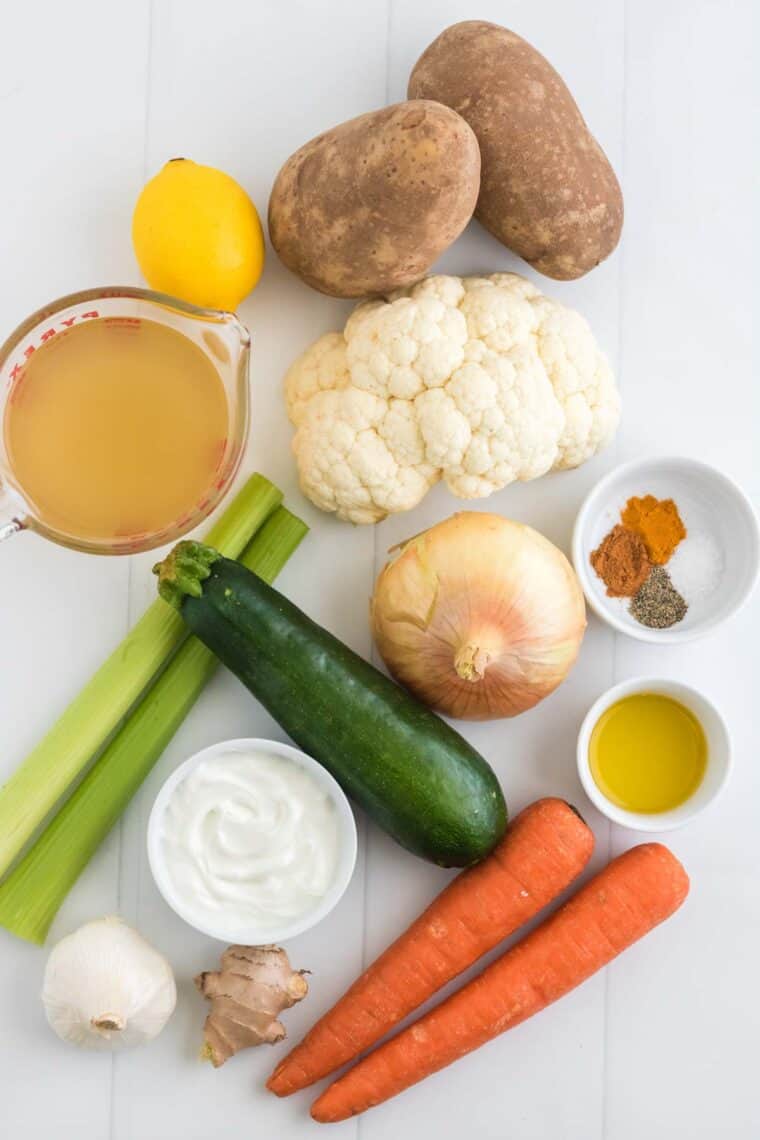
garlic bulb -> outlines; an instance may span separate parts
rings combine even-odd
[[[534,529],[490,513],[460,512],[404,543],[379,575],[371,605],[371,620],[376,644],[391,674],[422,701],[440,712],[457,718],[486,719],[515,715],[537,704],[561,683],[576,659],[586,625],[584,600],[578,579],[563,553]]]
[[[45,972],[42,999],[49,1024],[62,1039],[88,1048],[105,1049],[136,1045],[155,1037],[165,1025],[175,1007],[176,991],[173,973],[167,960],[137,932],[117,917],[109,917],[87,923],[57,944],[50,953]]]

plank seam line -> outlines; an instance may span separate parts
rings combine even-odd
[[[614,962],[609,964],[605,970],[603,993],[601,1127],[601,1140],[606,1140],[608,1135],[609,1113],[608,1079],[609,1073],[610,1010],[611,980]],[[627,90],[628,74],[628,9],[626,0],[622,0],[622,54],[623,72],[620,131],[621,140],[619,164],[620,184],[625,187],[628,104]],[[625,241],[623,237],[618,254],[618,273],[616,368],[618,385],[622,395],[624,388],[624,299],[625,289],[624,258]],[[613,630],[611,670],[611,685],[616,683],[618,674],[620,634]],[[607,822],[607,863],[613,857],[613,823]],[[616,462],[620,461],[621,443],[616,439],[614,446]]]
[[[372,825],[369,820],[365,818],[363,832],[363,880],[362,903],[362,944],[361,957],[362,969],[366,969],[367,963],[368,899],[370,844],[370,832]],[[393,0],[386,0],[386,13],[385,30],[386,34],[385,57],[385,106],[390,103],[391,44],[393,21]],[[372,544],[370,593],[372,592],[377,571],[378,559],[378,523],[372,526]],[[370,629],[369,653],[371,662],[377,666],[377,656],[373,637]],[[359,1140],[362,1132],[362,1116],[357,1116],[355,1122],[355,1137]]]
[[[145,78],[145,106],[143,122],[143,184],[147,181],[148,173],[150,111],[151,107],[153,50],[155,5],[153,0],[148,0],[147,15],[147,32]],[[124,848],[126,840],[124,821],[124,813],[119,820],[117,862],[117,888],[116,892],[117,914],[122,912],[122,883],[124,864]],[[109,1123],[109,1140],[116,1140],[116,1093],[118,1058],[117,1052],[112,1052],[111,1057]],[[134,557],[129,556],[127,568],[127,633],[131,627],[133,619],[132,590],[134,582]],[[139,899],[139,867],[138,869],[137,890]]]

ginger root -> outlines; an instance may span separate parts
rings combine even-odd
[[[202,995],[211,1001],[211,1010],[205,1021],[202,1057],[218,1067],[240,1050],[265,1043],[273,1044],[285,1038],[286,1030],[278,1018],[279,1013],[302,999],[309,990],[303,971],[293,971],[285,950],[274,946],[255,947],[235,945],[228,948],[221,957],[221,971],[206,971],[195,977],[195,984]]]

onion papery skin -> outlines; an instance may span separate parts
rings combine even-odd
[[[428,706],[453,718],[479,720],[514,716],[531,708],[557,688],[576,661],[586,626],[585,604],[580,584],[568,560],[558,548],[534,529],[491,513],[460,512],[403,544],[378,577],[371,605],[371,627],[379,651],[392,676]]]

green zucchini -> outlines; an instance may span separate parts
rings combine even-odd
[[[349,795],[380,826],[409,851],[443,866],[466,866],[484,858],[504,834],[507,816],[502,790],[490,766],[454,729],[312,620],[272,587],[243,567],[199,543],[183,541],[157,567],[160,595],[178,609],[188,626],[252,692],[298,746],[326,767]]]

